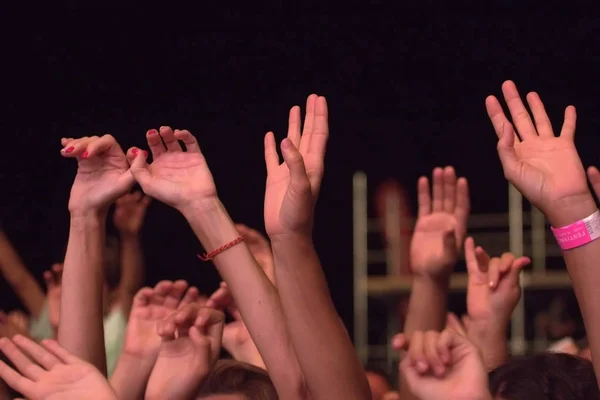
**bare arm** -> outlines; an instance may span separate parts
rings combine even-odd
[[[41,311],[45,300],[45,296],[43,291],[39,284],[28,270],[7,237],[4,232],[0,230],[0,271],[6,280],[32,316],[37,317]]]

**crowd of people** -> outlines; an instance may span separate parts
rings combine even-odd
[[[531,260],[511,254],[490,255],[467,234],[470,205],[468,182],[451,167],[433,169],[432,177],[418,180],[418,216],[409,250],[413,283],[404,328],[388,344],[398,351],[401,361],[398,371],[379,371],[362,365],[332,301],[312,239],[314,213],[324,172],[324,161],[329,133],[327,99],[315,94],[308,96],[303,124],[299,106],[290,109],[288,134],[278,147],[272,131],[264,137],[264,155],[267,173],[264,207],[265,238],[258,231],[232,221],[218,195],[214,180],[194,134],[165,126],[146,132],[147,151],[137,146],[124,151],[112,135],[61,139],[61,155],[78,163],[69,199],[70,231],[64,261],[44,272],[45,291],[25,267],[5,234],[0,234],[0,271],[28,311],[0,312],[0,396],[36,399],[284,399],[437,400],[600,399],[597,380],[600,375],[600,314],[594,306],[600,303],[600,273],[595,262],[600,256],[600,215],[587,181],[600,193],[600,172],[595,168],[584,169],[574,143],[576,115],[574,106],[567,106],[560,135],[555,135],[539,95],[527,94],[528,112],[513,82],[507,80],[501,89],[513,122],[509,121],[497,97],[490,96],[484,101],[497,138],[497,151],[507,180],[546,215],[559,242],[585,324],[589,348],[565,348],[519,357],[509,355],[507,333],[510,317],[521,296],[518,276]],[[206,252],[199,258],[214,263],[223,281],[209,297],[184,280],[160,281],[153,287],[143,287],[144,264],[139,235],[151,198],[174,208],[184,216]],[[467,314],[460,318],[447,311],[449,278],[463,250],[468,270]],[[119,233],[119,241],[105,235],[109,208],[114,204],[113,222]],[[398,387],[393,387],[389,375],[398,375]],[[130,192],[136,182],[144,192]]]

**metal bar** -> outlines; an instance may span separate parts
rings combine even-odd
[[[532,243],[532,258],[533,270],[536,272],[544,272],[546,269],[546,222],[544,214],[538,209],[532,206],[532,213],[531,211],[532,219],[531,231]]]
[[[400,211],[400,203],[399,194],[395,194],[395,196],[386,196],[385,213],[386,251],[386,267],[388,276],[392,276],[397,272],[396,270],[400,263],[401,240]],[[398,317],[396,308],[392,306],[387,309],[386,339],[386,343],[391,343],[393,337],[398,331]],[[392,369],[394,358],[394,351],[391,346],[388,346],[388,351],[386,359],[388,371]]]
[[[513,185],[509,184],[509,222],[510,250],[516,257],[523,256],[523,220],[522,195]],[[521,298],[513,313],[511,320],[511,350],[513,354],[519,355],[526,353],[525,328],[525,316],[524,293],[522,288],[522,293]]]
[[[366,283],[368,272],[368,245],[367,238],[368,234],[367,227],[368,212],[367,203],[367,175],[363,172],[355,172],[353,179],[353,238],[354,272],[354,340],[356,350],[362,362],[366,363],[369,357],[368,338],[368,297]]]

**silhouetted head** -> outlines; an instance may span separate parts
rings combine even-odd
[[[530,356],[516,357],[496,369],[489,373],[490,383],[490,391],[495,399],[512,400],[600,400],[600,394],[591,362],[582,358],[562,353],[542,353]]]
[[[278,396],[269,376],[265,370],[248,364],[233,360],[219,360],[207,378],[198,395],[198,399],[213,400],[221,399],[234,400],[277,400]]]

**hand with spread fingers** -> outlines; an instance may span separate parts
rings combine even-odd
[[[47,301],[49,322],[56,333],[57,330],[60,316],[60,306],[62,287],[62,282],[63,264],[57,263],[52,265],[51,269],[44,272],[43,276],[47,292]]]
[[[511,315],[521,296],[521,288],[519,282],[520,271],[530,263],[530,259],[526,257],[515,257],[512,253],[506,252],[500,257],[491,258],[481,246],[476,247],[473,238],[468,237],[465,242],[465,255],[468,274],[467,301],[467,311],[471,322],[487,322],[505,326],[509,321]]]
[[[502,86],[502,91],[513,121],[513,125],[507,118],[498,99],[492,95],[486,98],[486,109],[498,138],[498,152],[505,176],[530,202],[544,212],[554,226],[560,226],[579,220],[579,216],[572,217],[573,209],[587,203],[590,209],[595,209],[592,198],[587,185],[585,172],[574,143],[576,120],[575,106],[568,106],[565,110],[563,125],[559,136],[555,136],[549,119],[539,95],[533,91],[527,95],[527,100],[533,119],[523,103],[515,85],[512,81],[506,81]]]
[[[467,223],[470,207],[468,184],[465,178],[456,179],[455,170],[451,167],[433,169],[433,180],[432,191],[430,195],[429,180],[425,177],[421,177],[418,182],[418,215],[411,243],[410,258],[412,272],[416,275],[436,278],[448,276],[452,271],[457,261],[467,229]]]
[[[116,228],[123,234],[135,235],[139,232],[142,226],[147,209],[151,201],[151,198],[142,194],[142,193],[138,191],[133,193],[128,193],[120,197],[115,203],[115,210],[113,216],[113,222]]]
[[[85,214],[89,212],[105,212],[114,201],[129,190],[135,181],[129,169],[129,163],[120,146],[110,134],[101,136],[85,137],[77,139],[64,138],[60,141],[63,146],[61,153],[64,158],[76,158],[78,162],[78,171],[71,189],[71,193],[69,201],[69,209],[72,214]]]
[[[146,194],[163,202],[175,208],[181,212],[196,207],[202,208],[212,205],[217,196],[216,188],[210,171],[196,139],[188,130],[173,130],[169,127],[163,126],[158,131],[153,129],[146,133],[147,141],[154,161],[148,165],[146,154],[136,148],[130,149],[128,153],[133,157],[131,172]],[[180,140],[185,146],[185,152],[180,144]]]
[[[222,312],[209,308],[200,307],[196,304],[189,304],[159,323],[157,331],[162,338],[162,342],[158,358],[153,368],[146,392],[146,399],[183,398],[194,398],[199,389],[217,361],[220,351],[223,332],[224,316]]]
[[[281,142],[281,151],[285,162],[281,163],[277,150],[274,134],[270,131],[265,137],[265,158],[267,169],[267,178],[264,211],[265,225],[267,233],[272,239],[278,235],[293,234],[311,234],[312,230],[314,207],[316,203],[324,171],[324,159],[329,132],[327,103],[324,97],[313,94],[308,97],[306,105],[306,113],[303,130],[301,128],[300,108],[296,106],[290,110],[288,128],[288,137]]]
[[[405,349],[407,352],[400,364],[400,369],[411,392],[420,400],[491,400],[492,398],[488,390],[488,377],[481,357],[476,347],[471,344],[467,338],[452,330],[448,329],[441,332],[433,331],[424,332],[420,331],[414,332],[409,341],[404,335],[400,334],[394,337],[393,347],[399,350]]]
[[[22,336],[15,336],[12,341],[7,339],[0,339],[0,349],[14,365],[15,370],[0,360],[0,379],[4,381],[15,390],[32,400],[65,400],[94,399],[103,400],[118,399],[105,377],[96,368],[74,356],[53,340],[44,341],[41,346],[33,341]]]

